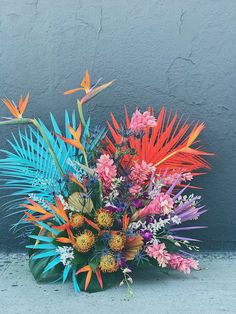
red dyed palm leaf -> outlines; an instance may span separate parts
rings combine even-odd
[[[212,154],[205,152],[198,146],[196,146],[198,136],[205,127],[203,123],[196,123],[194,126],[178,118],[177,113],[172,117],[171,113],[167,114],[165,108],[162,108],[157,118],[157,125],[153,128],[148,128],[144,135],[140,140],[131,135],[128,139],[131,148],[135,149],[137,153],[134,157],[129,154],[126,154],[121,161],[123,167],[129,167],[133,161],[140,161],[144,160],[147,162],[157,166],[158,171],[163,171],[167,169],[169,171],[175,170],[176,171],[192,172],[201,169],[209,169],[210,167],[208,162],[202,157],[205,155],[212,155]],[[112,140],[106,136],[104,152],[109,153],[112,157],[116,152],[116,148],[114,144],[119,144],[123,138],[119,133],[120,127],[113,114],[111,114],[112,124],[108,123],[108,127],[110,131]],[[128,114],[126,111],[126,126],[129,127],[130,123]],[[149,109],[150,110],[154,115],[153,109]],[[197,175],[201,173],[196,173]]]

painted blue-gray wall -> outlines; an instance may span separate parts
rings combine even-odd
[[[235,119],[236,81],[236,2],[228,0],[191,0],[142,1],[112,0],[59,0],[55,1],[41,0],[0,0],[0,96],[12,98],[17,100],[20,94],[30,91],[31,96],[27,116],[35,116],[48,120],[48,112],[52,110],[59,121],[63,119],[64,108],[71,110],[75,107],[76,95],[62,96],[64,90],[78,86],[87,66],[95,80],[102,76],[105,81],[117,78],[116,84],[100,95],[86,107],[93,115],[93,123],[104,123],[112,109],[119,118],[123,118],[123,106],[127,105],[131,112],[138,104],[142,109],[151,104],[158,109],[164,104],[167,108],[186,114],[192,120],[205,121],[207,127],[201,138],[208,151],[216,152],[216,156],[211,159],[213,169],[209,175],[201,177],[198,182],[204,189],[202,193],[209,211],[202,219],[202,224],[207,224],[209,229],[200,232],[206,249],[235,250],[236,209],[235,175],[236,145]],[[1,213],[0,238],[1,247],[19,246],[13,235],[7,231],[13,219],[4,219]],[[6,138],[10,138],[10,131],[16,128],[0,129],[1,147],[7,148]],[[7,110],[0,105],[0,116],[7,116]]]

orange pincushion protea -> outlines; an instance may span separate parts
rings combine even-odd
[[[102,272],[109,272],[107,273],[116,272],[118,269],[118,265],[113,255],[111,254],[108,254],[101,256],[99,267],[100,268]]]
[[[105,209],[102,208],[98,210],[96,214],[96,220],[99,226],[101,227],[108,228],[112,227],[113,223],[113,218],[111,213]]]
[[[80,252],[85,253],[89,251],[93,246],[95,242],[95,237],[93,233],[89,230],[85,230],[84,232],[79,234],[75,239],[75,247],[79,253]]]
[[[80,213],[77,213],[73,214],[70,218],[70,225],[74,228],[81,227],[84,223],[84,219],[83,215],[79,214]]]
[[[112,234],[111,238],[108,243],[108,244],[112,251],[117,252],[117,251],[121,251],[124,247],[126,239],[126,237],[123,233],[119,232],[117,233]]]

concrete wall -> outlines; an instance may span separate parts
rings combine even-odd
[[[209,230],[199,232],[204,240],[204,249],[235,249],[236,203],[235,180],[236,140],[235,121],[236,47],[235,43],[236,23],[236,2],[228,0],[179,0],[153,1],[121,0],[117,1],[107,0],[59,0],[55,1],[41,0],[0,0],[0,96],[18,99],[19,95],[31,91],[31,103],[27,112],[28,116],[38,116],[47,120],[47,112],[53,111],[58,120],[62,119],[64,108],[74,109],[76,96],[62,96],[63,90],[78,86],[87,66],[95,80],[102,76],[105,81],[117,78],[116,84],[93,101],[87,108],[93,115],[94,123],[104,123],[112,109],[118,117],[123,118],[123,105],[127,105],[131,112],[137,104],[142,108],[151,103],[156,109],[165,104],[168,109],[187,114],[191,120],[205,120],[207,128],[202,135],[202,141],[208,150],[217,153],[212,160],[213,171],[207,176],[200,177],[199,182],[204,189],[202,193],[209,210],[200,223],[209,225]],[[0,242],[6,249],[11,245],[15,248],[19,245],[11,233],[7,233],[8,226],[14,219],[3,220],[2,213],[0,231]],[[7,148],[6,138],[10,136],[11,129],[0,129],[1,146]],[[7,114],[6,109],[0,105],[0,117]]]

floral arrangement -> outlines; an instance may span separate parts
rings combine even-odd
[[[6,157],[0,160],[0,174],[4,187],[14,191],[12,200],[6,204],[6,210],[22,215],[21,219],[11,227],[16,232],[23,231],[23,235],[29,239],[28,245],[30,270],[37,281],[65,281],[71,277],[76,293],[82,290],[91,292],[103,290],[117,281],[128,286],[128,290],[131,295],[132,273],[136,268],[153,266],[160,270],[175,270],[188,274],[192,270],[199,270],[199,265],[191,253],[199,248],[192,243],[198,241],[180,233],[190,230],[205,228],[204,226],[191,226],[206,210],[202,204],[200,196],[186,194],[188,188],[196,188],[191,183],[194,177],[200,175],[202,170],[211,168],[203,156],[208,154],[198,144],[198,136],[205,127],[203,123],[190,124],[176,115],[168,114],[164,107],[156,117],[154,109],[149,108],[143,113],[137,108],[131,117],[125,111],[125,122],[118,123],[113,114],[107,128],[91,126],[89,117],[86,121],[83,112],[83,107],[88,101],[113,83],[91,85],[88,70],[79,87],[65,93],[65,95],[81,91],[86,94],[77,103],[80,123],[76,123],[76,114],[65,112],[65,130],[61,130],[52,114],[50,116],[52,124],[50,129],[39,119],[23,117],[29,101],[29,95],[20,99],[18,105],[8,99],[2,99],[3,104],[8,108],[13,116],[0,122],[0,126],[15,125],[26,125],[24,131],[19,130],[10,142],[13,152],[2,151]]]

